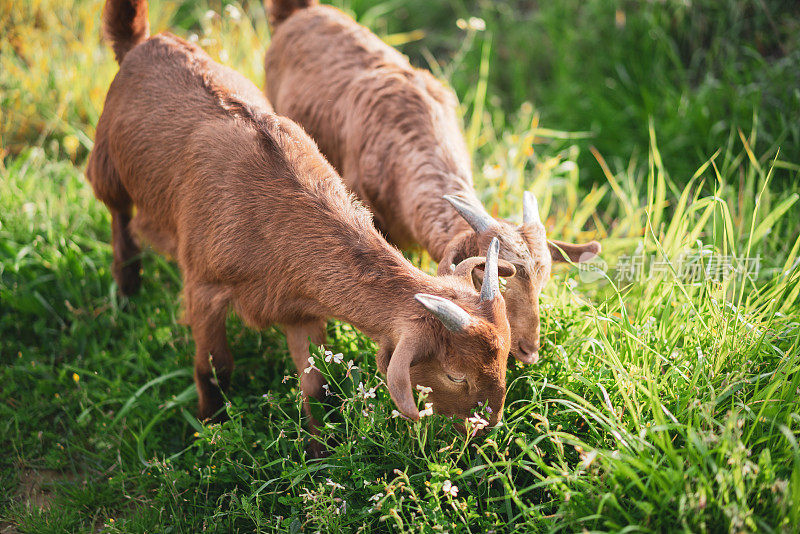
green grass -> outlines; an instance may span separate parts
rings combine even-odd
[[[346,5],[391,43],[407,42],[421,26],[428,35],[402,48],[420,59],[428,45],[463,101],[468,142],[475,151],[476,183],[489,210],[519,219],[522,189],[535,190],[551,235],[572,239],[599,238],[610,265],[637,250],[667,265],[657,277],[625,286],[613,271],[593,282],[575,267],[558,269],[543,295],[543,362],[535,366],[510,365],[505,424],[483,439],[464,439],[448,421],[434,416],[414,425],[391,416],[393,405],[374,365],[374,344],[345,324],[329,324],[329,349],[344,354],[344,365],[325,364],[337,407],[325,413],[332,454],[321,462],[306,457],[298,384],[280,331],[253,332],[230,317],[229,340],[237,361],[227,424],[204,427],[192,416],[196,397],[191,379],[192,338],[180,319],[180,275],[175,265],[146,250],[142,293],[128,300],[118,296],[110,273],[109,220],[81,174],[105,92],[116,66],[98,37],[99,1],[46,0],[1,8],[0,91],[3,158],[0,172],[0,480],[0,524],[24,532],[150,532],[591,531],[792,532],[800,521],[800,215],[797,147],[769,101],[750,102],[759,120],[743,125],[729,112],[746,80],[717,95],[721,111],[708,111],[723,129],[716,133],[699,128],[664,101],[656,111],[608,122],[600,112],[597,129],[574,101],[555,98],[526,105],[504,77],[525,76],[531,65],[495,55],[524,32],[531,17],[555,32],[555,7],[519,11],[517,26],[508,7],[452,3],[448,8],[396,2]],[[214,53],[262,84],[261,59],[269,39],[262,7],[246,5],[242,19],[204,15],[208,5],[151,3],[152,27],[198,37]],[[684,252],[762,258],[758,277],[689,281],[675,275]],[[562,48],[583,62],[562,66],[565,71],[587,65],[580,86],[562,88],[566,95],[585,87],[594,102],[610,107],[593,88],[603,84],[607,57],[580,56],[597,37],[570,16],[566,3]],[[743,75],[765,83],[776,76],[776,91],[798,75],[777,59],[748,64]],[[747,44],[745,33],[716,24],[708,39],[732,54]],[[664,94],[686,95],[690,112],[701,103],[697,91],[669,77],[653,81]],[[628,26],[658,28],[659,2],[627,13]],[[659,54],[635,55],[620,62],[638,73],[659,68]],[[486,32],[459,31],[454,19],[485,16]],[[544,95],[568,81],[564,74],[531,89]],[[630,111],[641,104],[631,94],[619,93],[620,105]],[[376,398],[359,396],[358,384],[376,388]],[[458,486],[457,496],[442,491],[446,481]],[[629,46],[650,47],[633,33]],[[571,115],[587,121],[588,127],[565,120]],[[602,145],[597,132],[615,131]],[[598,0],[584,9],[606,10]],[[412,256],[430,270],[427,256]],[[31,499],[32,485],[44,498]]]
[[[469,95],[478,78],[477,66],[485,45],[489,47],[489,97],[493,107],[510,112],[529,100],[541,111],[543,120],[561,129],[589,132],[589,139],[579,143],[585,185],[597,179],[587,147],[594,144],[614,164],[624,168],[634,150],[645,155],[649,141],[648,121],[652,119],[661,138],[661,150],[672,172],[683,181],[738,128],[747,131],[755,128],[763,132],[753,150],[760,154],[782,147],[783,158],[796,162],[800,159],[800,18],[800,4],[783,0],[604,1],[564,0],[556,2],[453,0],[432,6],[425,0],[407,0],[391,4],[396,8],[381,26],[392,32],[416,28],[426,30],[426,38],[409,44],[403,49],[423,65],[429,49],[452,73],[450,78],[460,95]],[[453,16],[485,18],[487,31],[476,33],[474,45],[456,58],[469,68],[458,68],[448,56],[461,48],[466,33],[453,24]],[[502,112],[493,117],[500,127],[506,128]],[[351,2],[357,10],[370,2]]]

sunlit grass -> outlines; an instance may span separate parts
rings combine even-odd
[[[342,355],[341,364],[317,351],[314,361],[331,382],[331,405],[313,406],[325,423],[332,455],[321,462],[307,458],[298,384],[280,331],[250,332],[236,318],[229,319],[229,337],[237,362],[227,424],[203,427],[193,416],[195,394],[191,379],[192,338],[180,321],[180,277],[176,266],[151,252],[145,252],[143,292],[131,300],[119,297],[110,274],[109,218],[81,174],[106,89],[116,69],[110,52],[98,39],[99,2],[40,1],[2,10],[3,47],[0,53],[3,158],[0,173],[0,445],[6,453],[0,461],[0,518],[23,532],[103,531],[107,532],[288,531],[623,531],[791,531],[800,521],[800,292],[798,195],[784,179],[799,168],[776,148],[756,151],[760,130],[736,131],[688,176],[670,174],[657,123],[647,124],[650,145],[626,161],[587,146],[587,132],[569,132],[542,121],[542,110],[528,103],[508,114],[492,103],[490,54],[474,29],[464,32],[464,52],[436,72],[447,78],[476,74],[475,83],[459,90],[479,195],[493,214],[519,220],[523,190],[535,191],[550,236],[567,240],[601,239],[607,273],[559,268],[543,294],[543,362],[530,368],[511,363],[504,424],[484,438],[463,438],[449,421],[433,416],[413,424],[392,415],[393,406],[374,363],[375,345],[344,323],[329,324],[329,349]],[[151,2],[151,25],[194,40],[260,84],[268,34],[262,5]],[[687,253],[738,260],[761,255],[758,276],[691,280],[680,275],[681,257]],[[612,268],[635,251],[663,263],[657,275],[629,284]],[[33,471],[51,472],[46,508],[25,499],[24,479]],[[354,2],[346,5],[384,36],[391,30],[383,17],[397,7],[388,2],[366,9]],[[389,34],[398,44],[420,35]]]

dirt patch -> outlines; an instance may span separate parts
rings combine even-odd
[[[21,472],[20,479],[20,485],[17,494],[17,502],[21,502],[32,508],[37,508],[45,510],[49,509],[54,497],[52,490],[54,485],[58,483],[71,482],[78,480],[78,475],[68,472],[64,472],[46,469],[38,470],[27,469]]]
[[[19,486],[13,500],[14,504],[20,504],[27,509],[49,510],[54,498],[53,488],[57,483],[73,482],[79,479],[78,475],[70,472],[65,472],[47,469],[25,469],[20,472]],[[0,522],[0,534],[18,534],[15,524],[5,520]]]

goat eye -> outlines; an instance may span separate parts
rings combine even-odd
[[[466,377],[462,377],[460,378],[451,376],[450,374],[447,374],[448,379],[455,383],[463,383],[466,381]]]

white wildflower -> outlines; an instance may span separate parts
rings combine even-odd
[[[486,24],[484,20],[480,18],[476,17],[471,17],[467,20],[461,19],[462,18],[457,19],[456,24],[459,29],[466,30],[468,29],[472,31],[484,31],[486,28]]]
[[[484,177],[488,180],[492,181],[500,179],[503,175],[503,170],[501,166],[496,164],[494,165],[490,165],[486,164],[482,169]]]
[[[571,279],[566,280],[566,284],[570,289],[574,289],[578,284],[576,280],[569,278]]]
[[[308,503],[309,502],[314,502],[317,500],[317,496],[313,493],[307,488],[303,488],[302,492],[301,493],[301,498],[302,498],[304,502]]]
[[[378,493],[368,498],[368,501],[374,502],[378,502],[384,495],[383,493]]]
[[[401,417],[402,415],[398,410],[394,409],[393,409],[391,413],[391,417],[394,418]]]
[[[366,399],[369,398],[375,398],[376,396],[375,392],[375,388],[371,388],[367,389],[364,387],[363,383],[359,383],[357,388],[359,397]]]
[[[562,163],[559,167],[559,169],[565,172],[571,172],[577,170],[577,165],[574,161],[568,160]]]
[[[453,497],[456,497],[458,493],[458,487],[452,483],[449,479],[443,483],[442,487],[442,491],[447,494]]]
[[[596,458],[598,454],[598,450],[593,450],[586,453],[579,453],[582,460],[581,465],[582,469],[588,469],[592,464]]]
[[[419,414],[420,418],[433,415],[433,404],[431,403],[425,403],[425,409],[421,410]]]
[[[235,6],[230,4],[225,7],[224,13],[228,16],[235,21],[239,21],[241,18],[241,13],[239,9]]]
[[[416,385],[416,388],[421,394],[426,395],[430,394],[433,390],[429,387],[421,385]]]
[[[209,9],[209,10],[206,11],[203,17],[207,21],[212,19],[217,15],[215,11]]]
[[[327,485],[335,489],[344,489],[344,486],[331,480],[332,479],[328,478],[326,480],[326,485]]]
[[[486,29],[486,25],[485,21],[481,18],[477,17],[470,17],[468,21],[468,25],[469,29],[476,31],[483,31]]]
[[[343,354],[341,353],[333,354],[332,351],[326,350],[325,353],[325,362],[329,363],[332,361],[337,364],[342,363],[343,359]]]
[[[489,422],[481,416],[477,414],[467,419],[473,430],[473,436],[478,432],[488,426]]]
[[[199,36],[195,33],[190,33],[188,36],[188,41],[192,43],[197,43],[199,39]]]
[[[533,104],[529,101],[525,101],[521,104],[520,108],[520,112],[525,115],[528,115],[532,113],[534,109]]]

